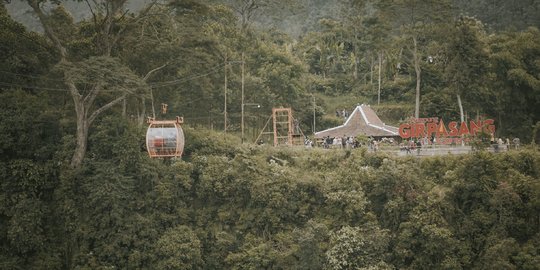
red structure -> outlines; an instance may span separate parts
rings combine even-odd
[[[176,117],[176,120],[156,120],[152,118],[148,119],[149,126],[146,135],[146,145],[149,156],[153,158],[168,157],[181,157],[184,147],[184,134],[181,125],[183,122],[183,117]]]
[[[259,142],[259,138],[260,140],[263,135],[272,135],[273,139],[273,146],[281,146],[285,145],[287,146],[304,145],[304,134],[300,129],[298,121],[294,119],[291,108],[272,108],[272,114],[265,125],[262,131],[257,138],[255,142]],[[265,131],[270,121],[272,121],[272,131]]]

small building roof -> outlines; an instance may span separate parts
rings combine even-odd
[[[354,136],[362,135],[376,137],[394,137],[399,136],[398,128],[384,124],[380,119],[372,108],[368,105],[363,104],[356,107],[344,124],[336,127],[321,131],[315,133],[315,138],[321,138],[329,136],[331,137]]]

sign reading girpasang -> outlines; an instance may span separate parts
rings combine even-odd
[[[441,118],[440,120],[436,117],[431,118],[421,118],[413,119],[407,123],[401,124],[399,127],[399,134],[403,139],[428,137],[429,138],[437,137],[437,143],[442,144],[447,144],[467,142],[473,137],[480,133],[494,134],[495,130],[494,119],[478,120],[472,120],[468,122],[464,122],[450,121],[447,126]]]

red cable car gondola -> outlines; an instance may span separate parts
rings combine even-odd
[[[146,135],[146,147],[150,157],[154,158],[165,157],[181,157],[184,147],[184,135],[181,126],[183,122],[183,117],[176,117],[176,120],[156,120],[152,118],[148,119],[149,126]]]

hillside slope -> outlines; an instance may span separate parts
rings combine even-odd
[[[510,268],[534,269],[539,263],[540,154],[532,150],[513,151],[496,155],[488,153],[425,159],[401,158],[366,153],[365,148],[352,151],[256,146],[231,146],[229,137],[223,138],[217,133],[187,130],[188,147],[183,161],[150,160],[139,150],[137,137],[127,129],[114,141],[100,141],[99,135],[93,136],[92,156],[78,172],[39,163],[31,164],[20,159],[2,162],[0,174],[4,180],[0,192],[2,217],[0,256],[6,268],[19,267],[29,269],[45,265],[49,269],[97,268],[178,269],[346,269],[354,268],[403,269],[482,269],[504,265]]]

